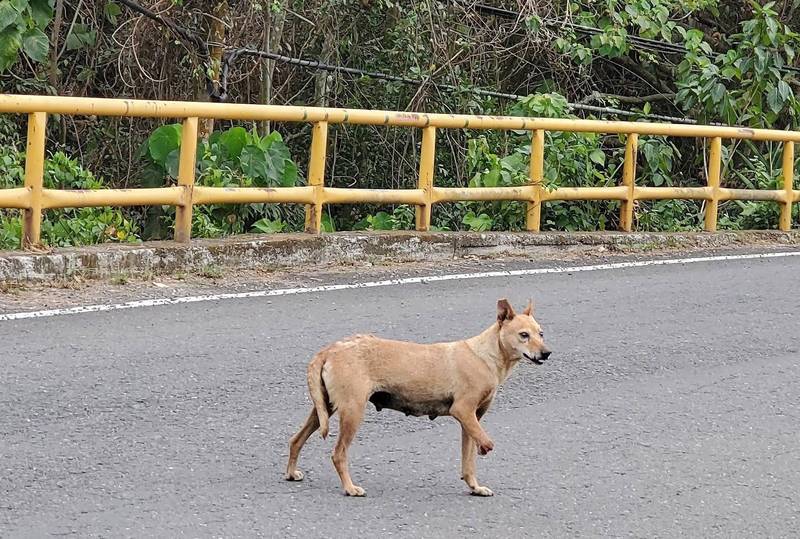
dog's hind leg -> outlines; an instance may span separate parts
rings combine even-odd
[[[472,437],[467,432],[462,426],[462,478],[467,484],[471,490],[472,494],[478,496],[492,496],[493,492],[488,488],[479,484],[476,477],[476,445]]]
[[[364,489],[353,484],[349,473],[348,464],[348,449],[354,438],[357,430],[360,425],[363,418],[366,398],[364,402],[352,401],[345,404],[338,409],[340,421],[339,434],[332,458],[334,466],[341,479],[343,488],[348,496],[365,496]]]
[[[301,429],[290,439],[289,446],[289,458],[286,472],[285,479],[289,481],[301,481],[304,476],[303,472],[297,469],[297,462],[301,449],[307,440],[320,426],[316,410],[313,407],[309,415]]]

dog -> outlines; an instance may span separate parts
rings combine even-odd
[[[478,336],[453,342],[425,344],[383,339],[370,335],[358,335],[333,343],[316,354],[307,368],[308,387],[314,406],[301,429],[290,439],[286,481],[301,481],[305,475],[297,468],[299,454],[307,439],[319,428],[323,440],[328,436],[329,416],[339,412],[340,429],[332,460],[346,494],[350,496],[365,496],[365,490],[352,482],[348,467],[348,449],[363,418],[367,402],[373,403],[377,410],[388,408],[414,416],[453,416],[462,426],[462,478],[475,496],[492,496],[494,492],[478,483],[475,472],[475,453],[488,454],[495,446],[479,422],[492,403],[499,385],[505,381],[515,366],[524,358],[538,365],[543,364],[552,354],[544,342],[544,333],[534,318],[532,300],[521,314],[516,314],[507,299],[497,301],[497,320]]]

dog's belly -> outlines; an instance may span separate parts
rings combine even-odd
[[[384,408],[392,409],[403,413],[408,416],[409,415],[417,417],[427,415],[432,420],[441,415],[448,415],[453,402],[452,396],[444,397],[440,399],[426,400],[416,400],[408,399],[401,395],[391,393],[384,391],[379,391],[372,394],[369,400],[374,404],[377,411],[381,411]]]

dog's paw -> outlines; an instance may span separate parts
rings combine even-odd
[[[477,486],[470,491],[473,496],[488,497],[493,496],[493,491],[487,487],[483,486]]]
[[[494,446],[493,442],[491,440],[487,440],[481,443],[480,443],[478,447],[478,451],[480,455],[486,455],[491,451],[493,450]]]
[[[350,489],[346,489],[346,495],[349,496],[358,497],[362,497],[366,496],[366,493],[364,489],[360,487],[354,485]]]
[[[298,470],[294,470],[293,472],[287,473],[284,478],[288,481],[302,481],[304,478],[304,474],[302,471]]]

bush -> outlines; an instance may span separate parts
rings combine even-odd
[[[279,133],[274,132],[262,137],[241,127],[233,127],[224,131],[213,133],[208,140],[198,142],[195,185],[214,187],[290,187],[300,183],[298,169]],[[300,206],[257,204],[235,205],[210,204],[195,207],[193,212],[192,237],[215,237],[252,231],[267,233],[302,229],[305,214]],[[181,124],[171,124],[157,128],[142,146],[139,154],[146,162],[144,185],[159,186],[177,181],[182,128]],[[174,208],[169,207],[157,212],[159,237],[174,225]]]
[[[55,246],[70,246],[87,245],[108,242],[139,242],[138,226],[119,209],[105,208],[78,208],[74,209],[50,210],[44,211],[41,230],[41,240],[44,245]],[[85,169],[76,161],[67,157],[63,152],[56,152],[45,161],[44,174],[44,187],[51,189],[98,189],[106,187],[104,182]],[[9,188],[22,186],[24,182],[24,164],[25,154],[13,147],[0,147],[0,188]],[[22,235],[22,221],[18,211],[0,210],[0,249],[13,249],[19,247]]]

